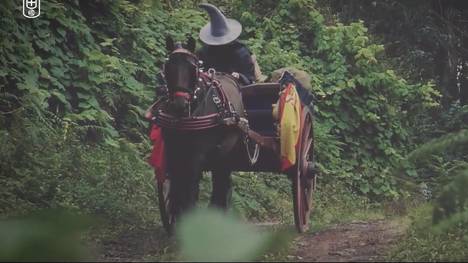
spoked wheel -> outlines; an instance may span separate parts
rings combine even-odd
[[[297,158],[297,163],[292,173],[292,179],[294,212],[295,224],[298,232],[303,233],[309,229],[309,219],[312,208],[312,193],[314,189],[314,183],[313,148],[314,143],[313,136],[312,116],[308,110],[304,107],[301,119],[301,127],[302,129],[300,137]]]
[[[159,208],[162,222],[165,229],[169,234],[172,234],[174,229],[175,218],[170,209],[171,201],[169,196],[170,184],[170,180],[166,177],[165,181],[161,181],[157,180],[157,187],[159,203]]]

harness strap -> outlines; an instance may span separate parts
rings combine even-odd
[[[212,100],[213,98],[213,103],[214,103],[217,109],[218,113],[223,115],[225,112],[225,107],[224,109],[223,104],[221,100],[217,94],[215,93],[213,93]]]
[[[215,127],[220,125],[219,114],[216,113],[204,116],[196,117],[189,117],[177,118],[169,114],[165,113],[160,110],[157,113],[154,119],[157,124],[162,127],[171,129],[192,131],[195,130],[201,130]]]
[[[201,82],[210,88],[214,89],[212,98],[218,112],[203,116],[193,116],[178,118],[167,113],[160,109],[155,115],[153,119],[160,127],[172,129],[192,131],[195,130],[201,130],[211,128],[222,125],[232,126],[238,124],[240,120],[239,114],[235,110],[232,104],[229,100],[219,81],[213,78],[213,74],[208,74],[201,72],[199,82]],[[179,91],[174,93],[174,97],[183,97],[189,100],[192,98],[189,93]]]
[[[221,98],[217,97],[219,96],[215,94],[213,96],[213,101],[215,104],[220,115],[225,118],[231,117],[235,117],[238,122],[239,120],[239,115],[236,111],[233,105],[229,100],[226,94],[219,81],[214,79],[213,80],[213,85],[216,89],[217,93],[219,94]]]
[[[174,97],[182,97],[188,100],[191,98],[190,94],[187,92],[178,91],[174,93]]]

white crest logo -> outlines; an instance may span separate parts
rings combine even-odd
[[[35,18],[39,16],[40,14],[40,0],[23,0],[23,16],[25,16],[27,18]]]

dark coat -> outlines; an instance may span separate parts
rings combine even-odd
[[[203,68],[206,70],[213,67],[216,71],[228,73],[236,72],[241,74],[242,81],[245,84],[252,84],[255,80],[255,75],[254,64],[251,56],[252,54],[245,45],[238,41],[235,41],[227,45],[215,46],[204,45],[197,53],[199,59],[203,61]]]

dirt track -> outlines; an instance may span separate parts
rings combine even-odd
[[[374,220],[372,221],[359,221],[331,226],[324,230],[313,233],[306,233],[298,236],[294,240],[286,260],[289,261],[352,262],[361,261],[380,261],[385,260],[384,256],[395,243],[401,238],[405,231],[405,227],[395,222],[384,220]],[[98,259],[101,261],[154,261],[155,259],[169,261],[176,261],[180,260],[169,241],[161,228],[155,231],[137,231],[124,234],[114,240],[103,241],[100,245],[103,252]],[[259,224],[263,227],[273,227],[270,225]]]
[[[384,257],[391,247],[394,244],[401,238],[405,231],[404,227],[394,222],[381,220],[375,221],[357,221],[345,224],[338,225],[316,233],[302,235],[296,238],[292,246],[293,250],[288,258],[293,261],[347,262],[366,261],[381,261],[385,259]]]

